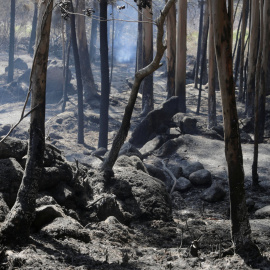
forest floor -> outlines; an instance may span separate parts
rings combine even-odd
[[[196,188],[181,194],[181,197],[174,199],[173,206],[173,222],[154,221],[143,224],[134,224],[129,227],[125,226],[118,232],[111,230],[102,223],[91,225],[91,243],[86,243],[72,238],[60,239],[49,239],[39,234],[32,234],[30,244],[25,247],[9,251],[20,256],[25,256],[29,259],[27,266],[14,263],[10,269],[154,269],[270,269],[270,222],[269,217],[258,219],[255,215],[255,211],[270,204],[270,168],[269,164],[270,144],[266,140],[259,148],[259,164],[260,188],[252,188],[251,169],[253,158],[253,143],[247,143],[242,145],[246,179],[245,184],[247,198],[254,202],[254,206],[250,212],[250,220],[254,242],[258,245],[264,258],[261,262],[254,258],[244,259],[236,254],[230,256],[222,257],[223,251],[231,246],[229,212],[229,195],[227,194],[224,200],[214,203],[207,203],[199,199],[204,189]],[[97,148],[98,140],[98,127],[99,111],[98,104],[94,102],[85,106],[86,123],[85,128],[85,145],[77,145],[76,94],[70,98],[65,112],[61,113],[61,104],[51,104],[47,105],[46,134],[63,153],[70,162],[76,159],[81,163],[90,164],[94,161],[91,152]],[[192,137],[192,144],[183,146],[186,158],[192,161],[200,161],[212,174],[213,178],[222,180],[224,185],[228,190],[225,155],[224,157],[224,141],[211,139],[199,135]],[[130,91],[126,80],[132,77],[134,69],[125,64],[117,64],[114,68],[110,101],[109,145],[113,139],[120,124]],[[196,115],[196,111],[198,90],[191,85],[187,85],[187,115],[197,117],[199,126],[207,128],[207,88],[203,88],[202,95],[202,102],[200,114]],[[19,119],[24,102],[14,102],[0,105],[0,127],[6,125],[14,125]],[[166,78],[162,69],[156,72],[154,78],[154,90],[155,106],[166,100]],[[14,132],[14,136],[26,139],[30,119],[25,119]],[[141,120],[141,99],[139,95],[134,112],[131,125],[131,131]],[[189,253],[192,242],[197,239],[200,247],[198,257],[192,257]],[[222,123],[222,110],[220,100],[220,92],[217,90],[217,106],[218,122]],[[0,75],[4,73],[4,68],[7,64],[7,54],[0,54]],[[100,71],[98,66],[94,66],[93,71],[97,84],[100,90]],[[31,58],[26,55],[20,55],[27,63],[31,67]],[[69,119],[68,124],[64,125],[58,125],[59,119]],[[239,117],[243,116],[244,104],[239,104]]]

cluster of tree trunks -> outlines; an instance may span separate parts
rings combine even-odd
[[[201,0],[201,30],[202,35],[198,40],[203,42],[198,49],[198,54],[202,51],[202,57],[197,56],[196,75],[197,81],[199,62],[201,66],[199,95],[197,113],[200,108],[200,96],[206,61],[207,39],[209,26],[209,67],[208,80],[209,84],[208,99],[208,124],[209,128],[216,126],[215,69],[217,65],[219,84],[221,94],[223,110],[225,153],[228,169],[231,208],[232,238],[237,252],[241,253],[249,247],[253,251],[258,252],[251,238],[251,232],[245,199],[243,161],[236,104],[235,81],[238,68],[233,78],[233,56],[232,52],[233,24],[233,0],[207,0],[204,4]],[[153,72],[160,67],[160,61],[166,49],[163,39],[164,31],[163,27],[167,15],[167,39],[168,49],[167,58],[168,80],[167,89],[169,97],[174,95],[179,97],[179,112],[186,112],[186,70],[187,30],[187,0],[178,0],[178,21],[176,26],[176,0],[168,0],[164,8],[155,22],[157,33],[156,53],[153,59],[153,26],[151,6],[153,1],[148,1],[139,18],[138,28],[142,33],[138,38],[136,73],[129,100],[125,110],[121,126],[114,140],[109,154],[102,167],[105,175],[110,176],[119,152],[128,134],[132,113],[141,83],[144,81],[142,91],[143,95],[142,114],[146,114],[154,108],[153,91]],[[46,75],[49,44],[50,29],[53,0],[44,0],[39,2],[39,14],[37,24],[35,51],[31,77],[32,109],[30,125],[30,137],[27,162],[23,179],[15,204],[11,210],[1,228],[0,233],[2,244],[10,244],[25,241],[29,236],[29,230],[35,210],[35,203],[38,187],[38,182],[43,166],[45,109]],[[246,116],[255,118],[255,132],[253,175],[253,184],[258,184],[257,164],[258,160],[258,144],[263,141],[265,114],[266,83],[269,53],[270,11],[270,2],[250,0],[243,0],[241,35],[239,43],[239,54],[240,72],[240,83],[238,99],[243,102],[246,98]],[[78,143],[84,143],[83,91],[87,101],[97,93],[89,59],[85,30],[85,17],[77,18],[77,28],[71,0],[71,12],[70,17],[71,37],[76,73],[78,100]],[[108,142],[108,119],[110,87],[108,57],[107,12],[107,0],[100,0],[100,35],[101,81],[100,129],[98,146],[107,148]],[[13,81],[15,11],[15,0],[11,0],[10,43],[8,81]],[[248,41],[249,54],[248,55],[247,89],[245,92],[243,83],[245,48],[245,41],[249,7],[251,7],[250,34]],[[78,1],[76,7],[80,10],[85,9],[85,1]],[[65,72],[63,77],[67,76],[68,56],[64,62]],[[37,12],[35,8],[33,20],[33,32]],[[96,25],[92,21],[92,33],[96,32]],[[90,52],[94,47],[94,36],[91,41]],[[139,7],[144,6],[140,1],[135,1]],[[32,46],[30,40],[29,49],[30,54]],[[64,95],[66,100],[66,90],[64,86]],[[70,50],[70,46],[66,46],[66,51]]]

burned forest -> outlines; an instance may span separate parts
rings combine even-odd
[[[199,269],[270,269],[270,47],[270,1],[260,0],[53,0],[11,0],[1,3],[0,38],[0,269],[68,269],[87,270],[116,269],[120,270]]]

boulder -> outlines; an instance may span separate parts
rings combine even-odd
[[[138,156],[129,156],[131,157],[125,156],[120,156],[117,160],[115,164],[114,170],[126,170],[127,167],[131,167],[133,169],[140,170],[146,173],[148,173],[148,172],[145,166],[141,160]]]
[[[106,220],[109,216],[113,216],[120,221],[124,223],[128,222],[129,218],[122,210],[121,206],[119,204],[116,199],[116,196],[113,194],[108,194],[104,193],[99,196],[96,196],[95,199],[88,204],[87,209],[90,214],[90,218],[93,220],[98,221],[102,221]]]
[[[146,167],[148,172],[151,176],[160,180],[164,183],[168,191],[170,190],[171,184],[171,180],[169,176],[169,175],[166,174],[165,171],[157,166],[151,164],[147,164],[146,162],[145,167]]]
[[[260,209],[258,209],[255,213],[255,217],[260,218],[270,218],[270,205],[264,207]]]
[[[174,189],[175,191],[184,192],[188,190],[192,187],[192,185],[190,181],[184,177],[181,177],[177,179],[176,184]]]
[[[14,61],[14,67],[15,69],[26,70],[28,69],[28,65],[27,64],[24,60],[20,58],[16,58]]]
[[[55,218],[60,217],[64,217],[66,216],[62,209],[59,205],[45,205],[36,208],[36,213],[35,218],[32,225],[35,229],[37,231],[38,231],[43,227],[48,224],[52,222]]]
[[[226,195],[226,193],[222,186],[216,183],[213,183],[210,188],[206,189],[202,195],[202,197],[201,195],[202,200],[213,203],[216,202],[223,200]]]
[[[190,174],[189,179],[192,184],[198,186],[202,185],[204,186],[208,186],[212,184],[212,178],[211,174],[208,170],[202,169],[197,171],[196,171]]]
[[[163,220],[167,221],[172,219],[171,210],[171,203],[169,195],[164,184],[158,179],[154,178],[140,170],[136,170],[130,166],[128,169],[124,168],[115,170],[115,175],[107,182],[102,173],[90,173],[86,180],[92,191],[92,194],[98,195],[102,198],[105,194],[114,195],[116,201],[124,219],[124,223],[128,224],[129,222],[143,220],[141,221],[154,220]],[[120,221],[122,220],[117,215],[116,217]],[[112,213],[109,210],[105,213]],[[103,217],[108,217],[107,214]]]
[[[0,143],[0,159],[13,158],[20,160],[26,155],[27,151],[27,145],[28,145],[26,141],[24,141],[11,137],[7,137],[4,141]]]
[[[15,202],[17,195],[18,190],[23,176],[23,170],[20,164],[13,158],[10,158],[6,159],[1,159],[0,162],[0,192],[2,192],[4,200],[6,201],[7,205],[11,208]]]
[[[164,141],[163,137],[159,135],[159,136],[154,137],[153,139],[149,141],[145,144],[144,145],[140,150],[140,152],[143,156],[143,158],[145,158],[150,155],[164,143]]]
[[[36,200],[36,207],[44,206],[47,205],[56,205],[57,203],[53,197],[47,195],[39,194],[38,195],[38,196]]]
[[[131,139],[128,141],[131,143],[135,146],[138,147],[143,145],[150,139],[151,135],[155,134],[156,132],[162,124],[168,124],[171,120],[172,116],[178,112],[178,97],[172,97],[169,99],[160,106],[160,108],[154,110],[148,113],[147,115],[140,123],[135,129],[132,134]]]
[[[71,238],[77,239],[82,241],[86,243],[90,243],[90,235],[88,230],[84,229],[82,225],[77,221],[74,219],[70,217],[66,216],[67,217],[57,217],[57,218],[53,220],[53,222],[43,227],[40,231],[41,233],[49,236],[52,238],[60,239]]]
[[[167,141],[158,149],[154,152],[156,156],[161,157],[166,157],[174,153],[181,144],[183,144],[183,140],[180,136],[179,138],[173,139]]]
[[[191,174],[199,170],[205,169],[204,168],[204,167],[201,163],[197,161],[198,162],[190,162],[186,160],[182,160],[179,164],[179,166],[181,166],[183,174],[183,175],[185,178],[189,178]]]
[[[112,184],[111,188],[111,192],[115,193],[116,197],[119,201],[124,211],[128,212],[130,215],[131,221],[144,220],[142,221],[151,220],[162,220],[166,221],[171,220],[171,202],[165,186],[159,179],[154,178],[147,174],[139,170],[134,170],[127,170],[115,173],[115,180]]]
[[[198,133],[197,124],[197,119],[191,117],[185,116],[180,123],[180,127],[181,131],[185,134],[196,134]]]
[[[28,68],[28,65],[27,64],[24,60],[20,58],[16,58],[14,61],[14,69],[25,70],[29,69]],[[6,73],[8,71],[8,67],[6,67],[5,70]]]

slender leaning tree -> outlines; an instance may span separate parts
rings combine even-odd
[[[32,95],[31,106],[32,110],[30,122],[30,136],[28,148],[27,160],[23,178],[17,196],[16,202],[10,211],[1,227],[0,234],[0,244],[13,245],[23,244],[28,240],[30,232],[30,227],[34,218],[35,214],[36,199],[38,191],[38,182],[42,174],[45,143],[45,107],[46,85],[46,76],[49,45],[49,41],[52,11],[53,7],[53,0],[39,0],[39,16],[37,28],[35,51],[32,70],[30,79],[32,91]]]

